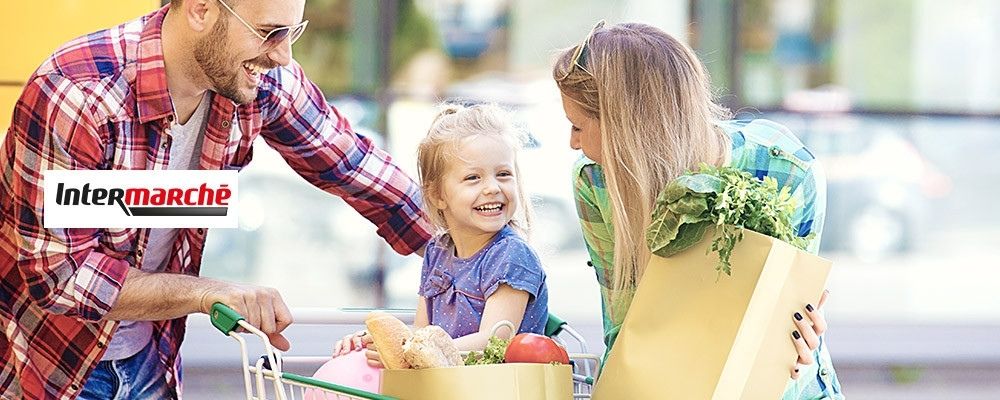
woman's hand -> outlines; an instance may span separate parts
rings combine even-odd
[[[820,343],[819,338],[827,329],[827,324],[824,316],[819,312],[828,297],[829,293],[825,289],[816,307],[808,303],[803,311],[793,314],[793,320],[797,329],[792,334],[792,340],[798,353],[797,363],[791,373],[791,379],[798,379],[800,367],[804,365],[808,365],[814,363],[813,351],[818,348]]]
[[[347,335],[336,343],[334,346],[332,357],[336,357],[347,354],[353,351],[365,348],[367,343],[371,343],[371,338],[365,330],[362,330],[357,332]]]

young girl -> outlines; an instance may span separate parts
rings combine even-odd
[[[418,166],[426,212],[440,232],[426,245],[414,325],[419,328],[430,324],[440,326],[454,339],[459,350],[483,350],[494,326],[498,321],[507,320],[519,327],[518,332],[543,333],[548,314],[545,275],[538,257],[523,238],[529,227],[530,206],[522,189],[516,155],[523,139],[505,112],[493,105],[459,106],[449,105],[438,115],[418,150]],[[362,331],[346,337],[335,345],[334,357],[371,344],[370,337]],[[368,351],[369,364],[379,365],[377,352]],[[502,327],[497,335],[508,336],[510,331]]]

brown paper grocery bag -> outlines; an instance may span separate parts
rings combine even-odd
[[[745,235],[732,254],[732,276],[718,275],[715,269],[718,258],[715,253],[706,254],[714,236],[710,232],[699,244],[668,258],[653,256],[645,271],[606,365],[595,387],[594,399],[779,399],[789,380],[789,373],[797,358],[791,334],[794,329],[792,315],[809,303],[816,305],[821,295],[832,263],[773,238],[746,230]]]
[[[527,363],[513,363],[509,364],[480,365],[425,369],[383,370],[380,393],[406,400],[465,400],[469,399],[486,400],[567,400],[573,398],[572,371],[570,365],[535,364]]]

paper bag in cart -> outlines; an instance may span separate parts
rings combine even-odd
[[[821,296],[832,263],[774,238],[745,230],[743,240],[737,244],[732,254],[732,276],[717,273],[718,255],[707,252],[714,235],[708,234],[699,244],[668,258],[654,256],[647,267],[595,390],[594,399],[778,399],[782,394],[798,355],[790,337],[794,327],[792,315],[810,303],[815,305]]]
[[[468,399],[487,400],[563,400],[573,399],[572,371],[569,365],[518,363],[505,364],[479,365],[423,369],[383,369],[381,393],[405,400],[464,400]]]

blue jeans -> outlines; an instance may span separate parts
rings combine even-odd
[[[126,359],[101,361],[88,378],[79,397],[80,400],[143,399],[176,399],[177,395],[174,387],[168,385],[166,378],[167,367],[160,362],[154,347],[153,340],[145,348],[138,353]]]

